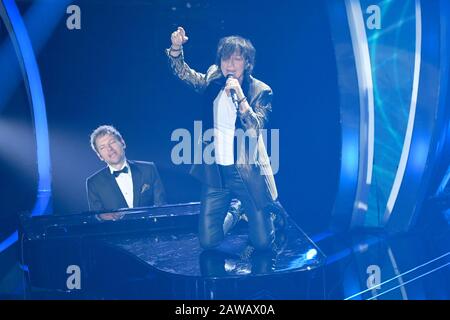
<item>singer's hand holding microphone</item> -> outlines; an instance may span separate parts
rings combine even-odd
[[[233,102],[236,106],[237,109],[238,107],[243,114],[246,110],[247,104],[245,103],[246,99],[239,82],[238,79],[235,78],[233,74],[228,74],[226,78],[226,82],[225,87],[224,89],[228,96],[232,98]]]

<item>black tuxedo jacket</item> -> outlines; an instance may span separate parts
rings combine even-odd
[[[166,204],[165,193],[164,188],[155,164],[151,162],[135,161],[128,161],[131,170],[133,185],[133,207],[139,207]],[[113,210],[123,208],[128,208],[127,203],[117,183],[115,178],[110,172],[109,167],[105,167],[91,176],[86,181],[87,196],[90,211],[109,210]]]

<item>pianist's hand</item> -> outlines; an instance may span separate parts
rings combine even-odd
[[[98,217],[101,220],[110,221],[114,221],[122,219],[124,215],[124,213],[102,213],[104,214],[99,214]]]

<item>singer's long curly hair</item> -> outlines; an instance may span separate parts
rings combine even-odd
[[[255,63],[255,57],[256,51],[251,41],[240,36],[229,36],[223,38],[219,41],[217,50],[216,59],[216,65],[220,66],[221,60],[224,59],[228,59],[234,52],[238,52],[244,57],[245,61],[245,75],[248,76],[252,74]]]

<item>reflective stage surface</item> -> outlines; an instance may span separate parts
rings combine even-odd
[[[104,213],[31,218],[23,220],[22,241],[23,271],[17,272],[24,280],[8,298],[59,299],[321,299],[450,299],[450,232],[445,220],[412,233],[392,236],[377,231],[336,234],[328,231],[308,237],[293,221],[289,221],[285,228],[277,232],[276,250],[268,252],[256,252],[247,239],[246,222],[242,221],[228,234],[223,244],[214,250],[201,250],[196,234],[198,203]]]

